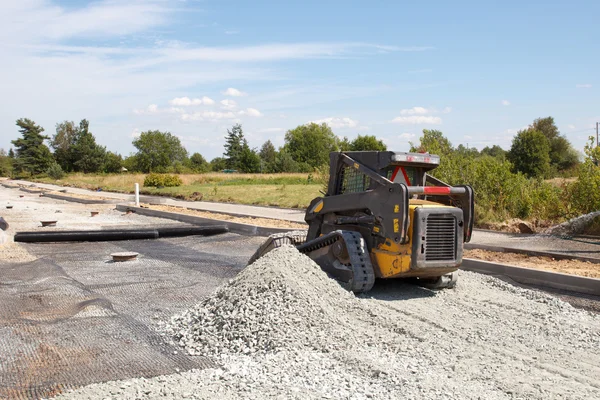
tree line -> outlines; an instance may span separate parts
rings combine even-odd
[[[115,173],[123,171],[142,172],[199,173],[213,171],[231,170],[250,173],[310,172],[328,163],[330,151],[386,150],[386,144],[372,135],[359,136],[351,141],[346,137],[339,139],[327,124],[308,123],[287,131],[285,135],[285,144],[277,150],[269,139],[259,149],[250,147],[240,124],[235,124],[227,132],[223,155],[208,162],[199,152],[189,155],[179,138],[171,133],[153,130],[143,132],[131,142],[137,151],[125,157],[98,144],[90,129],[89,121],[83,119],[78,125],[72,121],[64,121],[56,125],[55,133],[51,137],[43,134],[45,129],[26,117],[15,121],[21,137],[10,142],[15,146],[7,153],[0,148],[0,174],[6,176],[28,177],[43,174],[58,179],[71,172],[96,173]]]

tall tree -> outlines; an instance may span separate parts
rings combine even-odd
[[[319,167],[329,163],[329,153],[338,150],[337,139],[330,127],[326,124],[309,123],[305,125],[301,125],[289,131],[285,134],[285,141],[284,150],[297,162],[302,163],[306,163],[313,168]]]
[[[529,177],[544,177],[549,173],[550,167],[550,159],[549,154],[550,146],[547,137],[542,133],[533,129],[527,129],[518,132],[512,142],[511,149],[508,154],[508,159],[513,165],[515,170],[524,174]]]
[[[89,122],[84,118],[80,123],[69,152],[72,154],[71,158],[73,161],[74,170],[86,173],[94,173],[100,171],[105,161],[106,152],[106,148],[97,144],[93,135],[89,130]]]
[[[54,158],[64,171],[69,172],[75,170],[72,148],[71,148],[74,142],[78,132],[78,128],[74,121],[65,121],[56,124],[56,133],[51,137],[50,144],[54,151]]]
[[[387,146],[380,140],[376,136],[372,135],[368,135],[362,136],[359,134],[350,144],[350,151],[383,151],[387,150]]]
[[[433,130],[423,129],[423,136],[419,139],[420,141],[418,146],[410,142],[411,146],[410,152],[426,152],[439,155],[443,157],[451,154],[454,150],[450,141],[445,137],[441,131],[437,130]]]
[[[23,137],[16,140],[10,141],[16,148],[14,162],[14,166],[17,172],[23,172],[31,174],[38,174],[46,171],[53,161],[52,155],[48,147],[43,142],[50,137],[42,135],[44,129],[31,120],[26,118],[17,120],[16,125],[20,128],[19,131]]]
[[[557,170],[563,170],[568,169],[576,165],[579,161],[579,156],[576,150],[572,146],[570,142],[562,135],[556,125],[553,117],[537,118],[529,128],[541,132],[548,139],[549,147],[550,166]]]
[[[277,153],[275,147],[271,141],[267,140],[262,146],[259,152],[259,155],[262,161],[266,164],[272,164],[275,160]]]
[[[227,168],[231,169],[235,169],[239,168],[239,162],[243,148],[244,148],[245,139],[243,133],[242,126],[239,124],[235,124],[230,131],[228,128],[227,133],[226,142],[224,146],[225,150],[224,155],[225,160],[226,158],[226,164]]]
[[[183,163],[186,159],[188,154],[178,138],[169,132],[163,132],[155,130],[151,131],[142,132],[139,137],[133,140],[133,144],[138,150],[135,157],[139,170],[143,172],[164,172],[169,167],[173,165],[177,162]]]

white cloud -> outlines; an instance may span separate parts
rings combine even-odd
[[[468,135],[464,135],[463,137],[466,141],[467,140],[473,139],[473,137]]]
[[[438,117],[432,116],[408,116],[404,117],[397,117],[392,120],[393,123],[406,124],[420,124],[427,125],[431,124],[433,125],[437,125],[442,123],[442,119]]]
[[[183,113],[184,109],[177,107],[164,108],[160,108],[155,104],[151,104],[144,109],[134,109],[134,113],[139,115],[162,114],[176,114]]]
[[[223,92],[221,93],[224,95],[235,97],[240,97],[245,96],[248,94],[246,93],[234,88],[229,88]]]
[[[572,124],[569,124],[568,127],[570,130],[575,130],[576,128],[576,126]]]
[[[576,88],[592,88],[592,85],[590,84],[576,84]]]
[[[237,107],[237,103],[233,100],[229,99],[224,99],[226,100],[222,100],[220,103],[224,109],[232,110],[236,108]]]
[[[243,110],[238,113],[240,115],[247,115],[251,117],[260,117],[264,115],[258,110],[254,108],[248,108],[245,110]]]
[[[263,133],[271,133],[282,132],[286,129],[280,128],[276,128],[277,127],[273,128],[265,128],[258,130],[258,132]]]
[[[451,113],[452,109],[452,107],[445,107],[442,111],[442,113],[446,114]]]
[[[178,106],[182,106],[205,105],[213,105],[215,102],[211,98],[204,96],[201,98],[197,98],[191,99],[187,97],[183,97],[175,98],[170,101],[170,104]]]
[[[141,133],[139,129],[138,128],[134,128],[131,133],[131,137],[133,138],[137,138],[139,137]]]
[[[415,134],[411,133],[404,133],[400,135],[399,134],[399,139],[401,139],[403,141],[409,141],[415,138],[416,136]]]
[[[226,29],[225,34],[230,35],[234,35],[239,33],[239,31],[237,30],[227,30]]]
[[[502,100],[501,103],[504,106],[509,106],[511,103],[507,100]]]
[[[412,107],[414,108],[407,109],[403,109],[400,111],[400,115],[424,115],[432,112],[429,110],[423,107]]]
[[[228,112],[206,111],[198,112],[188,114],[190,113],[185,113],[180,116],[183,121],[195,121],[212,120],[231,119],[235,119],[236,117],[234,113],[230,111]]]
[[[309,121],[318,124],[326,123],[328,125],[332,128],[336,129],[337,128],[354,128],[358,126],[358,121],[352,119],[348,117],[328,117],[330,118],[318,119],[320,120]]]

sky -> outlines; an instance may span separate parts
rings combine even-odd
[[[580,152],[600,119],[600,104],[597,93],[600,88],[600,1],[542,1],[377,1],[327,0],[279,1],[107,0],[90,2],[78,0],[1,0],[0,5],[0,148],[7,150],[19,135],[15,122],[20,118],[31,118],[52,136],[59,121],[88,119],[98,143],[125,156],[136,151],[131,142],[145,130],[167,131],[179,137],[189,153],[199,152],[209,160],[223,154],[224,137],[231,126],[240,122],[251,147],[259,148],[267,139],[281,147],[287,130],[309,122],[327,122],[338,136],[376,135],[393,151],[408,151],[424,129],[439,129],[454,143],[480,148],[497,145],[509,150],[513,136],[536,118],[550,116],[574,147]]]

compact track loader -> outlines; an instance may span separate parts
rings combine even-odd
[[[418,278],[420,283],[433,289],[449,288],[455,286],[458,269],[462,261],[463,243],[470,240],[473,226],[474,196],[472,188],[466,185],[452,187],[426,173],[437,167],[440,160],[436,155],[417,153],[403,153],[387,151],[359,151],[355,152],[335,152],[330,154],[330,173],[327,191],[323,197],[314,198],[306,212],[305,220],[308,224],[308,231],[295,231],[270,236],[250,259],[249,264],[277,247],[287,244],[295,245],[299,251],[310,257],[325,271],[347,289],[357,293],[370,291],[376,278]]]

